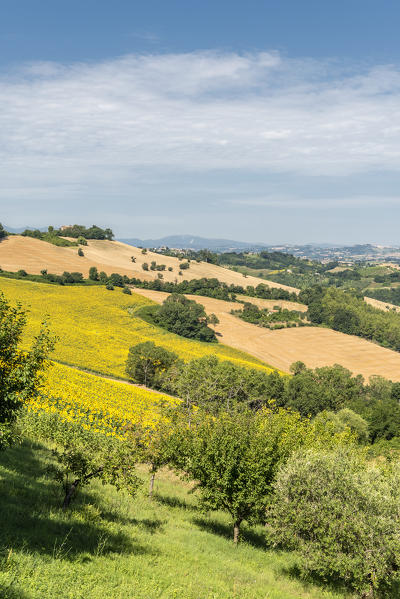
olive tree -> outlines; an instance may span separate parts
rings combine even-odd
[[[294,454],[279,471],[274,485],[275,499],[269,511],[270,521],[269,536],[275,544],[297,550],[300,556],[300,568],[303,574],[316,574],[326,580],[340,580],[357,592],[359,597],[374,597],[378,589],[383,592],[384,588],[400,578],[400,485],[399,468],[396,464],[391,471],[365,461],[363,454],[352,448],[339,448],[333,451],[311,449]]]

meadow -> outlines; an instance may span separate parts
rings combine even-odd
[[[2,515],[2,533],[0,543],[0,596],[4,599],[288,599],[344,599],[349,594],[300,580],[296,574],[296,556],[290,553],[270,550],[266,544],[262,527],[243,528],[243,541],[237,549],[232,545],[230,521],[224,513],[205,514],[201,512],[188,484],[183,483],[167,470],[156,477],[154,500],[149,500],[142,489],[134,500],[109,486],[94,482],[77,497],[70,511],[65,512],[59,507],[63,492],[59,483],[48,477],[47,470],[53,459],[47,446],[26,442],[0,454],[0,511]],[[147,472],[143,466],[140,474],[147,481]]]
[[[215,355],[222,360],[230,360],[238,365],[268,369],[267,365],[259,359],[236,349],[220,344],[209,344],[182,338],[135,317],[136,309],[154,302],[137,294],[126,295],[117,287],[113,292],[101,287],[88,287],[82,286],[70,287],[54,286],[40,283],[2,278],[0,282],[0,289],[12,303],[18,301],[29,310],[27,332],[25,339],[25,345],[30,342],[39,329],[40,323],[44,318],[48,319],[53,333],[59,338],[52,356],[54,360],[76,367],[111,376],[126,378],[124,370],[129,347],[144,341],[151,341],[175,353],[185,361],[207,355]]]

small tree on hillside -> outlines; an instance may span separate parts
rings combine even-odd
[[[178,358],[176,354],[156,345],[152,342],[148,341],[136,345],[130,348],[126,364],[126,372],[130,378],[147,386],[152,386],[156,378],[159,373],[168,369],[176,362]]]
[[[279,466],[287,461],[290,455],[300,447],[329,447],[348,442],[349,436],[344,433],[336,436],[329,427],[316,426],[307,419],[302,420],[299,414],[281,409],[277,411],[263,410],[256,413],[246,412],[228,414],[222,413],[216,417],[205,415],[199,409],[195,414],[190,426],[182,431],[182,427],[175,433],[181,441],[181,452],[172,455],[171,460],[177,459],[176,466],[184,472],[184,476],[195,481],[201,494],[201,505],[207,510],[225,510],[230,514],[233,524],[233,539],[236,544],[239,539],[240,526],[243,521],[265,523],[267,506],[271,500],[272,488]]]
[[[97,268],[94,266],[89,268],[89,279],[94,281],[98,281],[99,280],[99,276]]]
[[[4,228],[2,224],[0,222],[0,240],[6,237],[7,235],[7,233]]]

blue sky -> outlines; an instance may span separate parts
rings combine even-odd
[[[150,1],[10,1],[2,0],[0,18],[0,190],[1,220],[11,226],[77,223],[110,225],[119,237],[153,237],[181,233],[273,243],[332,242],[399,243],[400,189],[400,46],[398,39],[400,3],[386,0],[290,1]]]

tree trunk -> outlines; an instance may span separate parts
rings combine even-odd
[[[151,473],[151,474],[149,486],[149,498],[152,499],[153,495],[154,482],[156,473],[154,472]]]
[[[241,521],[240,520],[236,520],[234,523],[233,530],[233,540],[236,547],[239,541],[240,525]]]
[[[72,499],[75,494],[77,489],[80,482],[80,479],[76,479],[69,487],[70,488],[66,488],[66,491],[63,503],[63,509],[67,509],[69,506]]]

